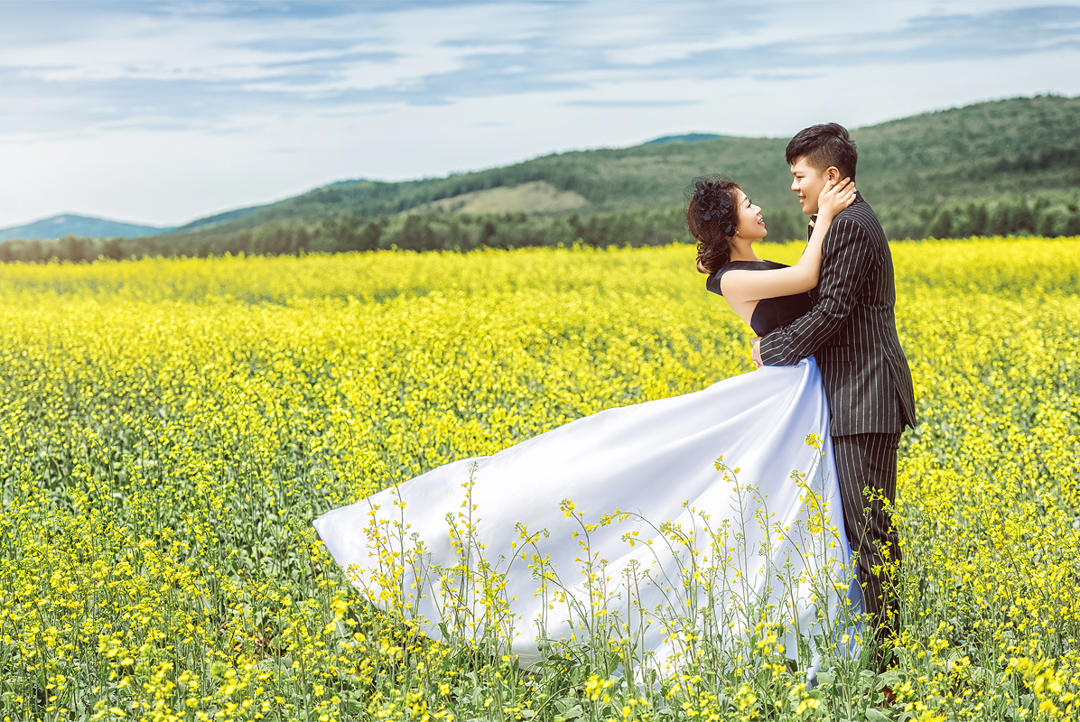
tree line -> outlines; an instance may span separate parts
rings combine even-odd
[[[597,215],[457,214],[434,212],[364,217],[345,211],[330,219],[314,221],[281,220],[250,228],[215,231],[212,227],[188,234],[99,239],[70,236],[55,240],[14,240],[0,243],[0,261],[47,262],[53,260],[87,262],[100,258],[117,259],[157,256],[282,255],[322,252],[329,253],[390,249],[466,251],[482,247],[570,246],[577,243],[599,247],[663,245],[674,241],[691,242],[682,208],[662,210],[636,210]],[[877,213],[890,239],[948,238],[987,235],[1034,235],[1047,237],[1080,235],[1080,199],[1049,196],[910,208],[887,207]],[[798,209],[764,210],[770,241],[806,238],[806,219]]]

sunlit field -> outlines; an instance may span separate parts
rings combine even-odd
[[[836,660],[811,689],[763,629],[754,654],[719,669],[704,657],[649,689],[617,674],[619,655],[606,649],[570,649],[541,668],[524,672],[495,646],[432,642],[366,602],[333,561],[311,526],[316,516],[456,459],[489,453],[601,409],[696,391],[726,376],[750,372],[750,330],[705,286],[690,245],[629,249],[537,248],[449,253],[384,252],[323,256],[0,266],[0,715],[7,719],[751,720],[756,719],[1074,720],[1080,713],[1080,411],[1080,239],[991,238],[893,243],[899,334],[914,376],[921,425],[901,439],[896,516],[904,555],[901,568],[902,630],[896,669],[875,677],[868,662]],[[793,262],[800,245],[762,245],[765,258]],[[890,706],[879,691],[887,682],[897,695]]]

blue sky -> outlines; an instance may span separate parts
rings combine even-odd
[[[564,150],[631,145],[660,135],[695,131],[754,136],[788,136],[807,125],[832,119],[853,128],[925,111],[1018,95],[1080,93],[1080,3],[1052,4],[1019,0],[850,2],[469,2],[15,2],[0,0],[0,228],[65,211],[161,225],[182,223],[210,213],[275,200],[342,178],[407,179],[496,166]]]

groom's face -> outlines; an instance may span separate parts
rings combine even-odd
[[[791,188],[798,196],[804,214],[810,215],[818,213],[818,197],[827,180],[839,174],[835,167],[820,169],[813,166],[808,162],[806,156],[802,156],[794,160],[790,167],[793,178]]]

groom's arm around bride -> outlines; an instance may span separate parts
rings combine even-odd
[[[793,365],[806,356],[815,355],[829,388],[833,435],[902,431],[905,425],[916,425],[911,375],[895,329],[893,268],[886,237],[871,208],[859,192],[851,206],[839,213],[825,237],[819,285],[812,293],[814,303],[810,310],[787,326],[780,327],[760,339],[759,352],[762,365]]]

